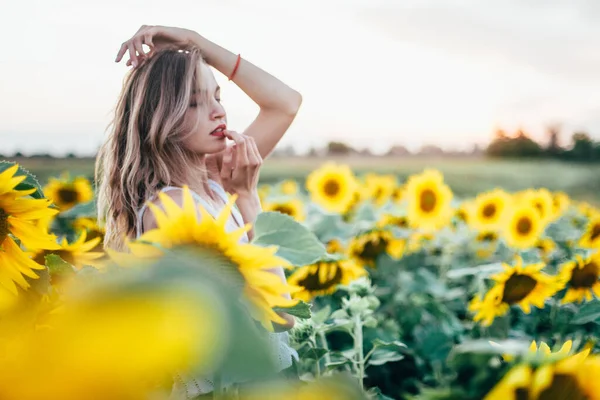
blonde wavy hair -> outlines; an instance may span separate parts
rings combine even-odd
[[[105,226],[104,247],[122,251],[126,250],[125,241],[127,237],[135,237],[138,211],[143,204],[162,187],[187,185],[197,193],[209,193],[207,186],[207,174],[203,155],[187,150],[185,140],[194,133],[200,122],[200,114],[191,128],[185,126],[184,119],[194,88],[205,94],[201,87],[201,65],[204,61],[198,48],[184,50],[169,48],[159,50],[138,67],[130,70],[124,79],[123,86],[116,105],[114,117],[108,126],[109,133],[97,156],[95,171],[98,199],[98,223]]]

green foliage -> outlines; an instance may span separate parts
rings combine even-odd
[[[251,243],[261,246],[278,246],[277,255],[287,260],[294,266],[298,266],[309,265],[317,261],[326,256],[326,251],[324,246],[310,230],[287,215],[276,212],[263,212],[258,216],[254,226],[254,237]]]

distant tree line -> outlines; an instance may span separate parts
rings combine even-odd
[[[551,158],[571,161],[586,162],[596,162],[600,161],[600,142],[594,141],[587,132],[576,132],[571,135],[570,142],[567,146],[561,147],[560,130],[558,127],[550,127],[547,131],[547,143],[538,143],[522,130],[518,130],[514,135],[508,135],[504,130],[497,130],[492,141],[488,146],[485,152],[489,157],[514,158],[531,158],[535,157],[544,158]]]

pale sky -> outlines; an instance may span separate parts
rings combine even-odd
[[[302,93],[305,102],[281,145],[294,145],[301,151],[336,139],[380,152],[396,142],[415,149],[426,143],[449,148],[469,148],[474,142],[486,143],[497,126],[512,130],[522,127],[540,137],[548,124],[562,123],[565,133],[583,129],[600,139],[600,0],[346,0],[199,0],[3,1],[0,16],[1,51],[0,56],[0,154],[13,151],[94,154],[103,139],[127,68],[125,62],[113,63],[121,43],[131,37],[142,24],[176,26],[194,30],[275,75]],[[238,88],[217,72],[230,128],[241,132],[253,119],[258,109]]]

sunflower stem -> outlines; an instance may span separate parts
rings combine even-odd
[[[363,340],[362,323],[360,315],[357,315],[353,318],[355,319],[354,334],[355,340],[354,344],[356,353],[358,358],[357,363],[357,369],[359,384],[362,390],[364,390],[364,381],[363,383],[365,372],[365,361],[363,351]]]
[[[324,356],[326,364],[331,363],[331,358],[329,353],[330,349],[329,349],[327,340],[324,332],[319,330],[318,335],[321,342],[322,348],[324,348],[327,352]]]

